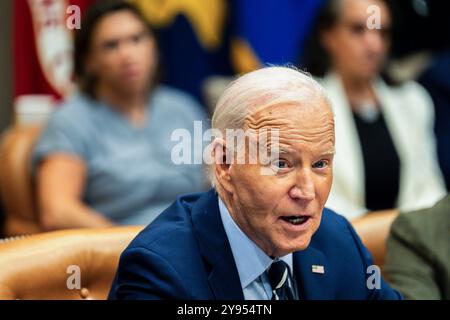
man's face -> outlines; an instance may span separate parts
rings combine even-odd
[[[319,227],[323,208],[328,197],[332,182],[332,163],[334,151],[334,128],[333,115],[322,99],[318,106],[310,107],[291,105],[284,105],[268,108],[247,118],[246,130],[279,129],[279,154],[269,156],[270,164],[264,164],[260,161],[256,164],[232,164],[226,171],[230,174],[219,179],[221,184],[231,196],[231,214],[242,230],[270,256],[282,256],[292,252],[307,248],[312,236]],[[268,175],[267,170],[273,173]],[[266,174],[262,175],[263,170]]]
[[[340,3],[340,18],[336,25],[323,36],[325,46],[328,50],[331,56],[333,67],[339,71],[360,79],[371,79],[379,73],[383,65],[390,46],[389,30],[391,25],[390,16],[387,6],[381,1],[377,0],[342,0]],[[371,11],[366,11],[371,8],[378,8],[380,16],[380,25],[381,29],[368,29],[367,24]]]
[[[138,93],[147,88],[154,74],[157,62],[155,43],[154,39],[144,24],[131,12],[124,10],[105,16],[96,27],[92,38],[91,49],[88,56],[87,63],[88,70],[96,76],[99,84],[107,87],[116,92],[121,92],[125,94],[129,94]]]

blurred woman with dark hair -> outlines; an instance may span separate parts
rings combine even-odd
[[[432,103],[429,96],[423,88],[413,81],[393,87],[386,83],[381,76],[387,57],[390,45],[391,16],[387,2],[379,0],[330,0],[325,3],[318,20],[318,26],[305,55],[303,66],[314,75],[322,77],[321,82],[325,88],[332,103],[335,115],[336,135],[336,154],[334,162],[334,182],[327,206],[352,219],[360,216],[369,211],[394,209],[411,210],[431,206],[446,193],[442,177],[436,158],[435,141],[433,133],[434,116]]]
[[[205,186],[202,165],[176,165],[171,158],[171,136],[174,130],[183,128],[193,133],[194,121],[206,119],[201,107],[188,95],[177,90],[160,85],[156,81],[159,65],[155,35],[142,14],[130,2],[117,0],[99,0],[89,8],[75,37],[75,78],[81,90],[55,112],[37,144],[33,156],[33,166],[37,181],[37,196],[43,228],[50,229],[109,226],[115,224],[148,224],[181,193],[199,191]]]

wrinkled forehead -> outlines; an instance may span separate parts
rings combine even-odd
[[[291,102],[281,103],[261,108],[249,113],[246,117],[244,123],[245,129],[268,129],[275,128],[280,129],[289,128],[301,130],[310,130],[319,127],[329,126],[334,133],[334,118],[333,113],[328,101],[324,98],[319,99],[316,99],[310,103],[297,103]]]
[[[245,122],[245,130],[252,133],[248,137],[253,137],[254,143],[261,144],[266,144],[269,149],[274,147],[279,148],[287,147],[287,149],[295,150],[297,149],[322,151],[326,148],[328,153],[334,153],[335,137],[334,122],[334,118],[327,100],[323,99],[321,103],[317,105],[311,105],[305,106],[297,104],[283,104],[270,107],[248,115]],[[261,135],[264,135],[264,139],[261,143]]]

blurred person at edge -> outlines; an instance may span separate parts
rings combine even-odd
[[[186,93],[155,83],[159,64],[155,36],[143,15],[130,3],[118,0],[96,1],[87,11],[82,21],[82,28],[75,34],[75,76],[80,90],[59,108],[51,118],[34,150],[32,162],[36,181],[38,202],[42,226],[47,230],[84,227],[103,227],[117,224],[134,225],[145,224],[152,220],[181,193],[200,191],[207,185],[202,166],[193,164],[177,165],[171,159],[172,144],[171,135],[175,129],[183,128],[192,133],[196,119],[202,121],[206,119],[201,107]]]
[[[384,271],[390,285],[403,294],[406,299],[421,300],[450,300],[450,194],[441,200],[433,207],[399,215],[393,223],[387,240],[386,259]]]
[[[390,47],[390,31],[392,19],[387,2],[379,0],[328,0],[324,5],[319,16],[316,30],[312,35],[308,48],[303,57],[302,63],[305,68],[320,80],[330,98],[335,115],[336,129],[336,149],[334,181],[327,206],[343,214],[350,219],[360,217],[369,211],[392,210],[410,211],[431,206],[446,194],[442,174],[438,166],[433,128],[434,120],[434,107],[428,94],[417,82],[408,82],[394,86],[382,77],[382,72]],[[371,15],[379,13],[380,25],[370,29]]]

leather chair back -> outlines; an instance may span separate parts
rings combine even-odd
[[[13,236],[40,232],[38,217],[34,198],[33,185],[31,173],[30,158],[33,147],[41,131],[41,126],[33,125],[28,126],[14,126],[8,129],[3,135],[0,144],[0,195],[5,208],[5,224],[3,232],[5,236]]]
[[[386,247],[386,243],[390,230],[392,224],[399,213],[392,211],[381,211],[383,212],[370,213],[351,222],[353,226],[360,237],[363,243],[371,253],[374,260],[374,263],[382,269],[385,261]]]
[[[121,253],[143,227],[127,227],[96,229],[75,229],[43,233],[0,244],[0,300],[21,299],[45,300],[49,299],[64,300],[87,299],[106,299],[115,274],[119,258]]]

